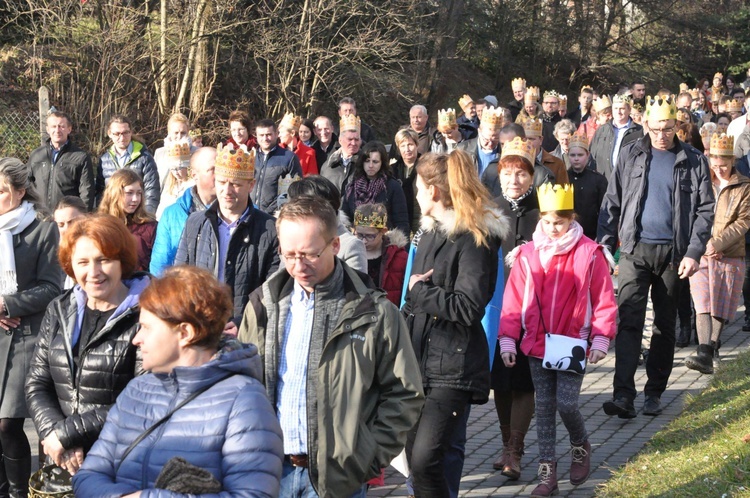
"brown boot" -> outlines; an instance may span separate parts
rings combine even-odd
[[[552,496],[558,494],[558,486],[556,472],[556,462],[540,462],[538,471],[538,475],[540,482],[531,493],[531,498],[540,498]]]
[[[579,446],[571,445],[572,459],[570,470],[570,482],[574,485],[579,485],[585,482],[588,478],[590,471],[590,460],[591,446],[588,440]]]
[[[524,453],[524,440],[525,434],[519,431],[511,431],[510,437],[508,443],[508,451],[505,466],[503,467],[502,474],[511,480],[515,480],[519,479],[521,472],[520,462],[521,458]]]
[[[510,426],[502,426],[501,424],[500,429],[501,429],[503,448],[501,454],[495,461],[493,464],[493,468],[496,470],[502,470],[505,465],[507,460],[508,446],[508,442],[510,438]]]

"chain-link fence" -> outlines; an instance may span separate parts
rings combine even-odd
[[[38,113],[32,112],[6,111],[0,113],[0,157],[15,157],[26,163],[30,153],[36,148],[40,146],[39,117]]]

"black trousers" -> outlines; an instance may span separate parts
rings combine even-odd
[[[646,364],[647,380],[644,391],[647,396],[660,396],[665,390],[673,367],[677,305],[683,284],[678,277],[677,268],[672,263],[672,246],[637,243],[632,254],[621,254],[619,262],[619,285],[618,298],[619,322],[615,353],[614,398],[622,397],[633,401],[637,393],[634,379],[640,355],[649,289],[654,312],[654,331]]]

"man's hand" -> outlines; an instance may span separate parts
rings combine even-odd
[[[236,324],[232,321],[229,321],[225,326],[223,333],[234,336],[236,337],[238,333],[238,328]]]
[[[411,290],[416,283],[422,281],[420,282],[425,282],[430,279],[433,272],[433,268],[427,272],[423,274],[415,274],[410,277],[408,289]]]
[[[680,279],[688,278],[698,271],[699,267],[699,262],[693,259],[688,257],[684,257],[681,262],[678,269],[678,275]]]

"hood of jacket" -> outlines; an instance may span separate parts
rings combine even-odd
[[[433,216],[423,215],[420,221],[421,228],[426,231],[435,230],[440,230],[448,236],[452,238],[468,231],[459,225],[454,209],[448,209],[438,218]],[[493,207],[486,210],[484,216],[484,221],[490,236],[502,239],[508,235],[510,231],[510,222],[508,217],[499,208]]]
[[[124,300],[116,309],[112,316],[108,319],[107,324],[116,319],[130,309],[138,305],[140,295],[150,283],[151,278],[148,274],[141,272],[137,272],[132,278],[122,280],[123,284],[128,288],[128,293]],[[87,301],[87,296],[78,283],[73,288],[77,310],[76,331],[79,330],[82,324],[84,311]]]
[[[395,246],[401,248],[406,247],[409,241],[405,234],[401,230],[393,229],[385,233],[384,238],[388,241],[383,245],[390,245]]]

